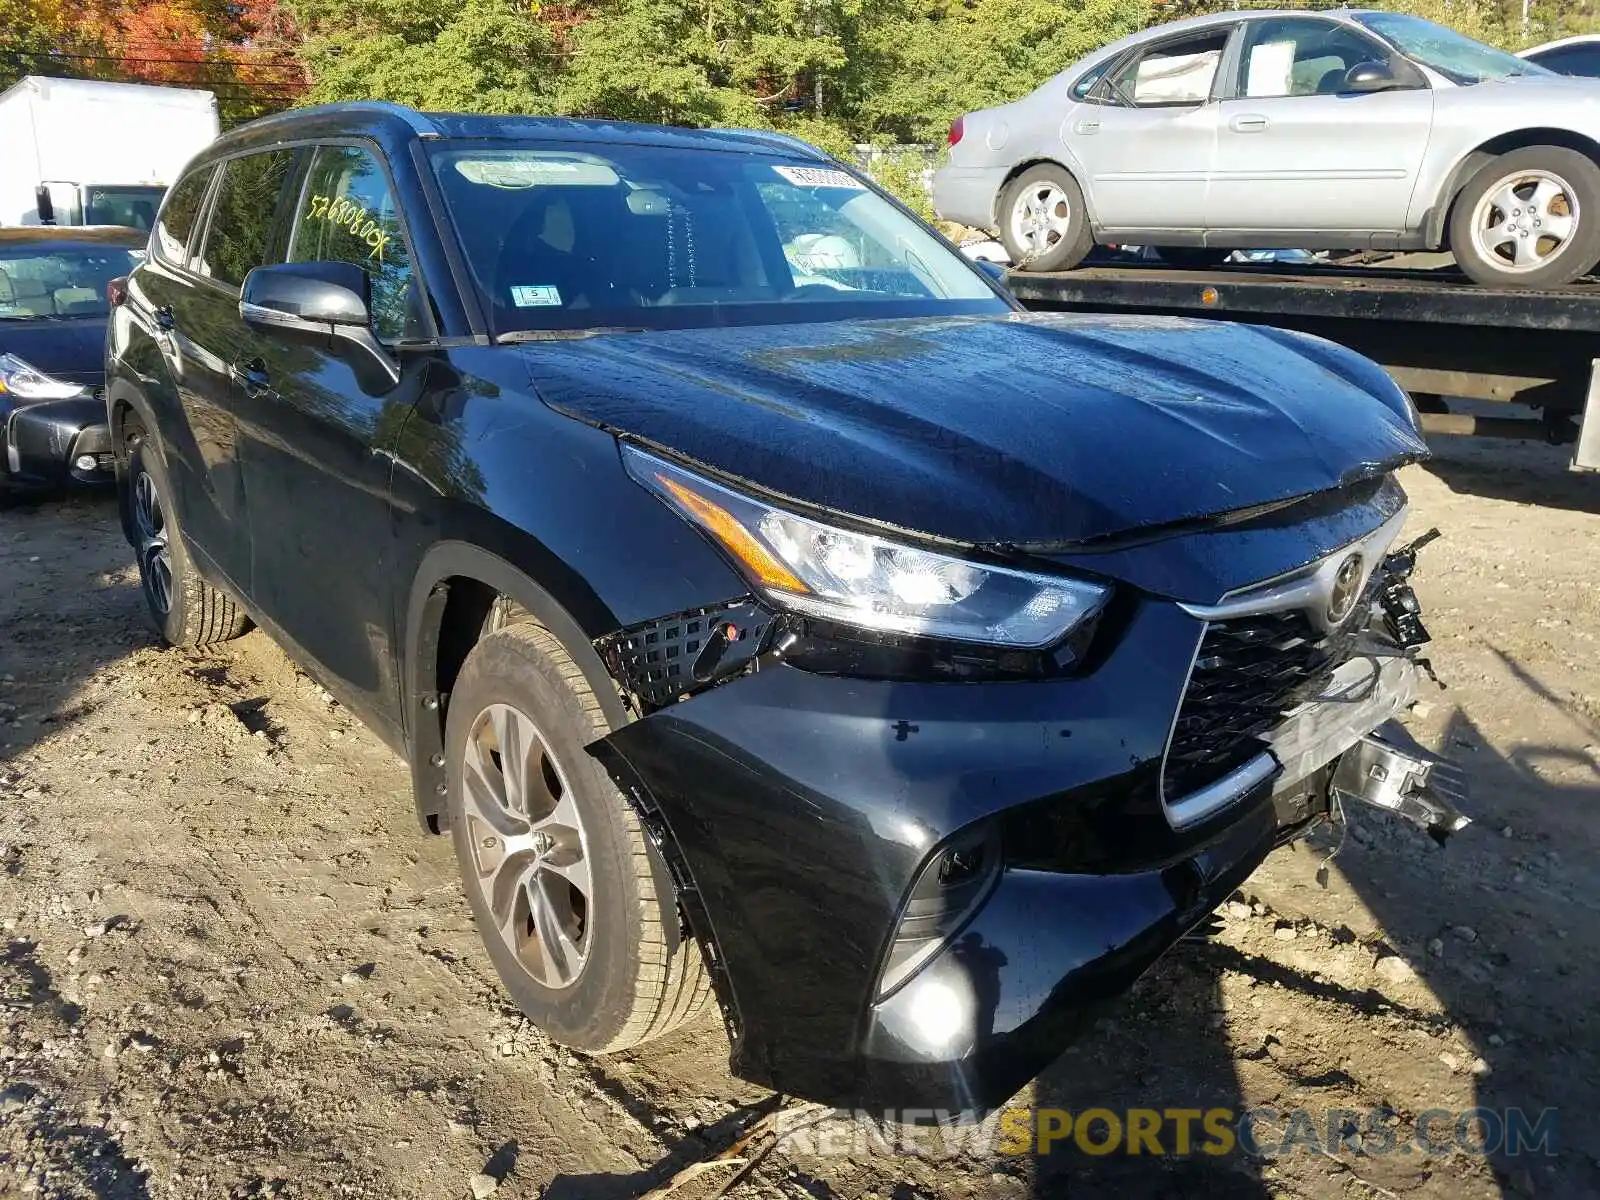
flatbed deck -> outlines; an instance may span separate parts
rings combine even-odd
[[[1414,395],[1432,430],[1576,440],[1600,349],[1600,279],[1589,277],[1561,289],[1523,291],[1480,287],[1452,267],[1425,269],[1371,265],[1236,264],[1209,270],[1188,270],[1151,263],[1089,267],[1065,273],[1010,272],[1009,286],[1026,307],[1044,311],[1119,311],[1232,320],[1300,330],[1340,342],[1377,360]],[[1541,410],[1540,419],[1474,419],[1449,413],[1447,397],[1516,401]]]

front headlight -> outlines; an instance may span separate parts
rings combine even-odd
[[[681,515],[707,533],[732,556],[762,595],[790,611],[868,629],[1018,649],[1048,648],[1101,609],[1110,589],[1088,582],[979,563],[827,525],[733,491],[632,446],[623,445],[623,459],[630,473]]]
[[[11,354],[0,354],[0,395],[9,395],[22,402],[68,399],[86,394],[87,389],[82,386],[54,378]]]

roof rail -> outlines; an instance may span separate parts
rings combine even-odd
[[[793,135],[771,130],[743,128],[729,128],[712,131],[736,136],[759,142],[763,142],[774,147],[797,151],[820,161],[831,160],[832,156],[813,144]]]
[[[418,135],[437,133],[436,127],[428,117],[412,108],[389,101],[364,100],[336,102],[291,109],[252,120],[247,126],[253,129],[293,120],[297,122],[305,117],[347,115],[386,116],[402,120]]]

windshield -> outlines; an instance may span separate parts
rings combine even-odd
[[[114,188],[94,186],[85,189],[85,209],[82,222],[87,225],[116,225],[132,227],[147,231],[151,229],[166,189],[160,186],[143,186]]]
[[[1514,76],[1554,74],[1541,66],[1471,39],[1448,28],[1418,17],[1397,13],[1371,12],[1358,14],[1356,19],[1393,45],[1409,58],[1432,69],[1458,85],[1467,85]]]
[[[656,329],[868,317],[1005,312],[1009,307],[972,266],[914,219],[845,171],[764,155],[626,145],[552,147],[550,143],[446,143],[430,147],[433,167],[497,334],[610,327]]]
[[[139,252],[119,246],[32,246],[22,247],[0,247],[0,319],[20,319],[94,315],[105,316],[109,310],[106,289],[112,279],[129,274],[139,260]]]

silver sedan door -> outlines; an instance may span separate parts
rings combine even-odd
[[[1083,167],[1085,187],[1098,228],[1107,231],[1201,230],[1204,218],[1206,183],[1215,146],[1218,106],[1211,96],[1233,25],[1153,42],[1120,66],[1067,114],[1060,134]]]
[[[1435,97],[1420,75],[1381,44],[1345,24],[1314,17],[1272,17],[1246,23],[1236,86],[1221,104],[1216,159],[1207,208],[1207,225],[1214,231],[1341,231],[1404,232],[1407,212],[1430,137]],[[1346,91],[1343,78],[1351,66],[1372,61],[1390,61],[1417,85],[1361,94]]]

